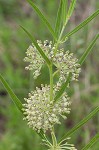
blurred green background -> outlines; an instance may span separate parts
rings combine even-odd
[[[26,50],[31,43],[31,42],[27,36],[22,30],[19,25],[23,25],[25,27],[34,35],[36,39],[45,40],[45,39],[52,40],[51,36],[44,24],[40,21],[38,17],[25,0],[0,0],[0,72],[12,88],[18,97],[23,102],[24,97],[27,97],[28,93],[36,87],[34,86],[40,86],[41,82],[42,84],[49,83],[48,71],[45,66],[42,70],[42,77],[41,75],[34,81],[31,73],[25,70],[26,63],[22,62],[25,55]],[[66,132],[70,129],[91,111],[95,106],[99,105],[99,46],[98,41],[93,49],[91,53],[88,57],[82,68],[82,71],[80,75],[80,79],[78,83],[74,83],[71,87],[69,94],[71,97],[72,103],[72,107],[71,114],[69,115],[67,120],[63,121],[61,126],[56,126],[56,132],[58,140]],[[0,150],[44,150],[44,146],[41,145],[41,140],[38,135],[27,126],[25,121],[22,120],[23,117],[12,102],[9,96],[5,90],[2,84],[0,82]],[[81,30],[75,34],[68,40],[64,46],[67,51],[68,49],[77,55],[78,59],[98,31],[99,27],[99,18],[96,18]],[[72,136],[70,142],[75,144],[78,150],[80,150],[83,146],[87,144],[90,139],[99,131],[99,114],[98,114],[92,119]],[[88,0],[90,1],[82,0],[78,0],[75,11],[71,18],[66,30],[66,33],[72,29],[91,14],[97,9],[98,9],[99,3],[97,0]],[[59,2],[58,0],[34,0],[35,3],[46,15],[53,27],[55,22],[56,14]],[[99,150],[99,141],[92,148],[92,150]]]

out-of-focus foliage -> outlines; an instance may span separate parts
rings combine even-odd
[[[42,70],[43,75],[41,75],[34,81],[31,74],[23,69],[27,65],[22,61],[25,56],[25,52],[29,45],[30,45],[30,41],[26,35],[19,26],[20,24],[25,26],[37,39],[45,40],[46,39],[51,39],[50,34],[47,29],[44,25],[39,19],[35,13],[31,8],[26,2],[25,0],[19,1],[21,0],[0,0],[0,71],[3,75],[22,102],[24,102],[23,98],[27,97],[27,93],[34,89],[36,86],[40,86],[41,83],[48,83],[49,78],[48,71],[45,66]],[[98,75],[99,57],[98,59],[99,53],[98,48],[99,46],[98,41],[92,52],[83,66],[82,71],[80,78],[80,82],[72,86],[71,90],[69,93],[71,97],[72,101],[72,111],[67,120],[59,127],[57,125],[56,134],[59,139],[67,130],[71,128],[85,116],[91,111],[92,107],[99,105],[99,82]],[[22,115],[11,102],[8,95],[3,87],[0,82],[0,150],[44,150],[43,146],[39,144],[40,142],[39,136],[33,131],[28,128],[26,124],[22,119]],[[65,44],[66,50],[70,50],[75,53],[80,57],[87,46],[94,36],[98,31],[98,19],[95,19],[83,29],[71,37],[67,43]],[[78,0],[76,9],[67,27],[66,32],[72,29],[96,10],[98,6],[98,0],[90,0],[86,2],[86,0]],[[85,126],[72,136],[72,140],[71,143],[75,143],[78,149],[82,149],[80,148],[89,142],[88,141],[99,131],[98,123],[99,125],[99,120],[97,116],[90,120]],[[48,1],[44,0],[36,0],[34,1],[37,5],[46,15],[53,27],[57,13],[56,13],[58,6],[58,0],[54,1],[52,0]],[[99,144],[94,145],[94,150],[99,150]]]

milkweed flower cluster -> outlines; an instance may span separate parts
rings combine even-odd
[[[70,112],[70,105],[71,103],[68,96],[66,92],[63,93],[60,97],[58,101],[55,101],[56,95],[56,94],[60,89],[61,85],[65,82],[66,82],[68,75],[71,74],[70,82],[71,81],[75,80],[77,81],[79,76],[80,70],[80,66],[78,62],[78,59],[74,58],[74,55],[68,51],[65,52],[64,49],[57,49],[57,45],[52,46],[52,42],[50,40],[50,42],[46,40],[47,41],[41,42],[42,41],[37,41],[38,46],[39,46],[48,58],[56,68],[56,71],[53,73],[59,73],[59,78],[55,85],[54,85],[50,87],[50,85],[41,85],[41,88],[36,87],[36,89],[35,90],[30,92],[27,98],[23,99],[25,100],[25,104],[23,104],[24,120],[27,120],[28,124],[32,129],[37,131],[39,133],[43,129],[44,133],[49,129],[52,133],[53,131],[53,126],[56,124],[60,124],[60,116],[65,119],[68,117],[66,117]],[[33,77],[36,78],[40,75],[41,69],[42,67],[45,63],[45,61],[39,53],[36,47],[32,44],[27,50],[25,59],[23,60],[29,63],[29,65],[25,68],[28,70],[32,70],[33,72]],[[62,143],[57,144],[55,148],[58,150],[63,150],[67,149],[72,150],[76,150],[76,149],[73,144],[68,144],[67,139],[66,139],[61,142]],[[54,149],[53,145],[46,139],[45,141],[43,138],[44,143],[50,148],[50,150]],[[51,94],[53,95],[51,98]]]
[[[66,119],[65,115],[71,112],[70,111],[69,105],[70,106],[69,98],[66,93],[66,92],[61,96],[59,101],[54,103],[54,100],[56,92],[58,91],[62,83],[66,81],[67,76],[68,76],[70,72],[72,75],[71,81],[73,80],[77,80],[80,72],[80,66],[77,59],[75,57],[74,59],[73,53],[71,53],[68,51],[65,52],[64,49],[57,50],[55,44],[52,48],[52,44],[51,40],[50,42],[46,40],[45,42],[37,41],[37,42],[39,46],[52,63],[56,66],[57,70],[60,74],[58,82],[54,85],[53,90],[53,100],[50,100],[50,86],[46,85],[42,85],[41,88],[36,88],[36,90],[29,93],[29,98],[25,98],[26,104],[23,105],[24,108],[23,109],[25,117],[24,120],[25,118],[28,122],[29,127],[31,127],[39,132],[42,128],[45,133],[48,129],[51,129],[54,124],[60,124],[59,118],[61,116]],[[26,55],[27,55],[24,60],[25,61],[30,63],[29,66],[26,67],[26,69],[33,70],[34,72],[33,74],[36,79],[40,73],[40,71],[45,62],[34,45],[32,44],[27,50]]]
[[[54,99],[56,93],[59,89],[62,83],[66,81],[66,77],[67,77],[69,73],[72,73],[72,77],[71,80],[77,80],[78,77],[80,72],[80,66],[77,59],[75,57],[74,59],[73,53],[71,53],[68,51],[64,52],[64,49],[57,50],[54,44],[53,48],[51,40],[50,42],[46,40],[47,41],[41,42],[42,41],[37,41],[38,44],[45,54],[53,63],[55,65],[57,69],[60,74],[58,82],[54,85],[53,90],[53,99],[51,102],[50,99],[50,86],[46,85],[42,85],[41,88],[36,88],[36,90],[29,93],[29,98],[25,98],[26,104],[23,105],[24,109],[23,107],[24,115],[27,116],[23,119],[26,119],[28,121],[28,125],[39,132],[41,128],[42,129],[46,132],[46,130],[51,129],[54,124],[58,124],[60,123],[59,118],[59,116],[61,116],[66,119],[65,115],[71,112],[70,111],[69,105],[70,106],[69,98],[66,93],[66,92],[62,95],[59,101],[54,103]],[[31,63],[25,68],[31,70],[35,71],[34,72],[33,74],[35,79],[36,78],[37,78],[40,73],[40,71],[45,62],[34,45],[32,44],[27,50],[26,55],[27,55],[24,59],[24,61]]]
[[[33,77],[36,78],[40,75],[40,71],[45,62],[41,55],[39,53],[35,46],[33,44],[28,47],[30,48],[28,48],[26,53],[27,57],[24,58],[24,61],[31,63],[26,67],[24,68],[27,70],[33,70],[34,72],[33,73]],[[48,42],[47,40],[42,43],[42,42],[38,40],[37,42],[40,47],[41,47],[46,55],[49,55],[49,53],[51,50],[51,48],[52,42]]]
[[[65,81],[68,74],[71,73],[72,73],[72,80],[77,80],[80,72],[80,66],[78,62],[78,59],[74,58],[73,53],[71,53],[68,51],[65,52],[64,49],[56,50],[55,44],[52,48],[52,42],[47,40],[42,43],[42,42],[38,40],[37,42],[38,44],[41,48],[45,54],[53,63],[57,68],[58,72],[59,70],[60,76],[59,81],[62,82],[64,82]],[[34,74],[34,78],[36,78],[40,75],[40,71],[45,62],[41,55],[39,53],[35,46],[32,44],[27,50],[26,55],[27,55],[24,59],[24,61],[31,63],[25,68],[28,70],[32,70],[34,71],[33,76]]]
[[[57,49],[57,46],[55,45],[52,46],[52,42],[50,40],[50,42],[46,40],[47,41],[41,42],[42,41],[37,41],[38,45],[43,51],[44,53],[56,68],[56,71],[53,73],[59,73],[59,78],[55,85],[49,86],[51,85],[41,85],[41,88],[36,87],[35,91],[30,92],[28,98],[24,99],[26,103],[24,105],[23,103],[24,119],[28,121],[29,128],[30,127],[34,130],[35,130],[39,133],[42,129],[45,133],[49,128],[51,132],[53,127],[56,124],[60,124],[60,116],[64,118],[65,119],[68,113],[69,115],[70,111],[70,107],[71,101],[70,103],[69,98],[66,92],[63,92],[63,93],[58,101],[55,100],[57,94],[56,94],[60,89],[61,85],[65,82],[66,82],[68,75],[71,74],[70,82],[71,81],[76,80],[77,82],[80,71],[80,66],[78,62],[78,59],[74,58],[74,55],[68,51],[65,52],[64,49]],[[28,70],[33,70],[33,77],[36,78],[40,75],[41,69],[44,64],[45,64],[45,60],[43,58],[39,53],[36,47],[32,44],[27,50],[26,55],[27,56],[23,59],[30,64],[25,68]],[[57,149],[60,150],[65,149],[76,150],[75,146],[66,142],[66,143],[64,144],[60,143],[62,144],[57,145]],[[53,145],[49,144],[49,146],[51,150],[53,149]],[[46,145],[48,145],[49,141],[47,144],[45,140]]]
[[[59,49],[55,57],[55,63],[57,67],[57,68],[59,71],[60,72],[59,83],[61,83],[61,84],[66,81],[66,78],[69,74],[70,72],[72,75],[71,81],[75,80],[77,81],[79,76],[80,70],[80,66],[78,62],[78,59],[77,59],[73,57],[73,53],[71,53],[68,51],[64,52],[64,49],[61,49],[60,51]]]
[[[61,100],[56,103],[55,103],[52,101],[50,101],[50,87],[46,85],[41,85],[41,90],[40,88],[36,88],[36,90],[29,93],[29,98],[25,98],[26,104],[24,104],[24,106],[25,108],[23,109],[24,113],[26,116],[24,119],[28,120],[28,125],[39,132],[41,128],[42,129],[46,132],[46,130],[51,129],[54,124],[60,124],[59,117],[59,116],[63,116],[61,117],[65,118],[67,117],[63,114],[67,114],[70,113],[70,109],[69,107],[70,105],[69,98],[66,93],[63,94],[61,98]],[[54,96],[55,94],[55,89],[54,91]]]

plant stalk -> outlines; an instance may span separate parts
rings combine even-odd
[[[52,62],[50,66],[49,65],[50,78],[50,101],[54,100],[53,99],[53,73]]]
[[[69,18],[67,17],[65,22],[63,26],[58,39],[55,47],[55,53],[53,54],[56,54],[57,50],[58,47],[61,41],[62,36],[66,26],[68,22]]]
[[[53,145],[53,149],[51,150],[57,150],[57,142],[54,130],[54,127],[52,127],[52,132],[51,133]]]

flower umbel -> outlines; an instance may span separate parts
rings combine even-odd
[[[43,129],[45,133],[47,131],[45,130],[52,129],[53,124],[60,124],[59,117],[59,116],[63,116],[61,117],[66,118],[65,114],[66,114],[70,113],[70,109],[69,107],[70,105],[69,98],[66,93],[63,94],[60,101],[53,103],[53,101],[50,101],[50,87],[46,85],[44,87],[43,84],[40,90],[40,88],[36,88],[36,90],[29,93],[29,98],[25,98],[26,104],[22,105],[24,106],[23,110],[26,117],[24,117],[24,119],[29,121],[28,122],[29,127],[33,128],[33,129],[38,131],[39,133],[40,129]],[[55,92],[54,90],[54,94],[55,96]]]
[[[43,51],[46,55],[53,63],[56,67],[60,74],[59,83],[63,84],[62,83],[67,80],[66,79],[66,78],[69,73],[72,73],[72,77],[71,80],[77,80],[81,69],[80,70],[80,66],[78,62],[78,59],[74,58],[73,53],[71,53],[68,51],[65,52],[64,49],[60,49],[56,51],[55,46],[55,44],[52,48],[52,42],[47,40],[46,40],[43,42],[42,42],[38,40],[37,42],[40,47],[41,47]],[[33,72],[34,78],[37,78],[39,74],[40,76],[40,71],[45,62],[43,58],[41,56],[33,44],[32,46],[28,46],[30,47],[28,48],[26,53],[27,57],[24,58],[24,62],[25,61],[30,63],[29,66],[25,67],[27,68],[25,69],[34,70],[34,74]]]

